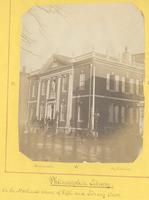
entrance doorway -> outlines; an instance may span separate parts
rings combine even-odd
[[[56,107],[55,102],[51,102],[47,104],[47,112],[48,126],[50,127],[55,125],[55,111]]]

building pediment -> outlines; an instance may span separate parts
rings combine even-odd
[[[56,55],[51,56],[51,57],[45,65],[40,71],[40,73],[45,73],[53,70],[54,69],[70,65],[72,62],[72,58],[60,55],[54,54]]]

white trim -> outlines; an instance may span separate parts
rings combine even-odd
[[[123,98],[114,97],[99,95],[95,95],[95,97],[99,97],[104,98],[111,99],[124,101],[137,102],[142,102],[142,100],[134,100]],[[83,95],[81,96],[74,96],[71,98],[80,98],[83,97],[81,98],[85,97],[94,96],[92,95]],[[143,100],[143,102],[144,102],[144,101]]]
[[[98,62],[110,65],[107,67],[111,68],[111,66],[116,69],[121,70],[121,68],[125,70],[127,70],[132,72],[136,71],[134,72],[137,73],[135,72],[140,73],[144,74],[144,64],[143,67],[139,68],[137,68],[131,65],[128,65],[125,63],[126,64],[122,63],[112,62],[108,60],[106,60],[100,59],[96,57],[94,60],[94,61],[100,63]]]
[[[69,128],[70,126],[70,121],[72,117],[72,102],[73,88],[73,71],[72,69],[72,73],[69,74],[68,89],[68,96],[67,111],[67,115],[66,124]]]
[[[109,90],[110,90],[110,74],[108,72],[106,80],[106,89]]]
[[[93,96],[91,95],[87,94],[89,95],[81,95],[71,97],[73,98],[77,98],[86,97]]]
[[[93,83],[93,89],[92,102],[92,118],[91,116],[92,122],[92,130],[94,130],[94,121],[95,107],[95,67],[96,66],[92,65],[92,69]]]
[[[42,73],[39,79],[42,80],[46,78],[47,79],[52,78],[56,76],[66,75],[64,74],[69,73],[73,72],[72,71],[72,69],[68,69],[70,70],[65,70],[60,72],[54,73],[48,72],[51,73],[51,74],[46,75],[42,75]]]
[[[141,102],[141,100],[134,100],[121,98],[113,97],[104,96],[100,95],[95,95],[95,97],[99,97],[104,98],[116,100],[127,101],[134,102],[138,103],[136,102]]]

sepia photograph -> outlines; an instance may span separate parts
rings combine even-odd
[[[127,3],[111,3],[109,4],[63,4],[35,6],[25,12],[21,19],[20,52],[20,78],[19,101],[19,118],[18,122],[19,132],[19,151],[33,161],[62,162],[73,162],[126,163],[133,162],[142,154],[143,144],[144,120],[144,60],[145,56],[144,43],[144,17],[142,13],[135,5]]]

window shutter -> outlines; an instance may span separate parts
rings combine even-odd
[[[109,90],[110,90],[110,74],[107,74],[106,85],[106,89]]]

